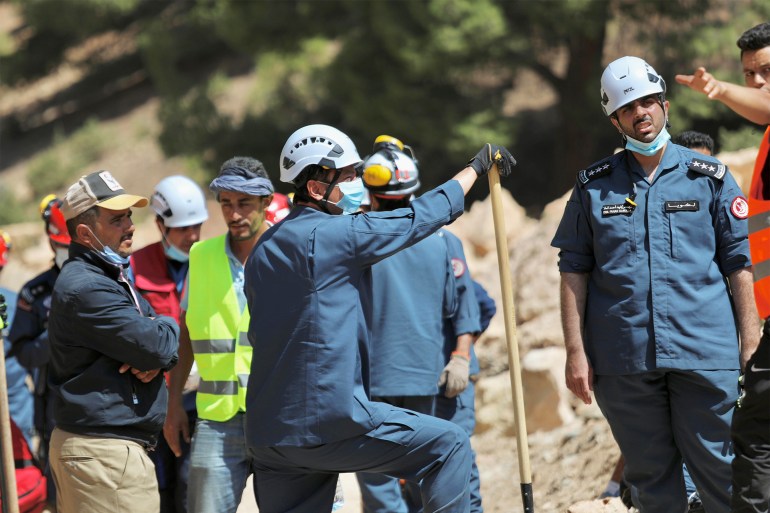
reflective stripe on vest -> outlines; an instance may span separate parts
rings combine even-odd
[[[196,402],[199,418],[221,422],[229,420],[240,411],[245,411],[246,387],[251,364],[252,350],[247,338],[249,319],[248,308],[240,310],[227,256],[225,252],[226,236],[221,236],[194,245],[190,252],[188,306],[186,320],[195,359],[201,379]]]
[[[765,168],[770,148],[770,127],[768,127],[764,134],[755,163],[748,199],[749,205],[749,238],[754,277],[754,288],[756,304],[761,318],[767,318],[770,314],[770,198],[763,197],[764,182],[770,181],[770,176],[763,177],[762,173]]]

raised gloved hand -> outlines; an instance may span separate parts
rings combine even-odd
[[[508,150],[504,147],[487,143],[467,164],[474,169],[478,176],[485,176],[491,168],[493,163],[497,163],[498,171],[501,176],[510,176],[512,169],[516,164],[516,160]]]
[[[0,330],[4,329],[7,324],[7,309],[4,295],[0,293]]]
[[[470,367],[470,361],[466,356],[458,353],[453,353],[449,361],[441,373],[438,383],[439,387],[446,385],[445,392],[445,396],[449,398],[453,398],[463,392],[467,386],[469,381]]]

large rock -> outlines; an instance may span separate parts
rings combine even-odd
[[[538,315],[527,322],[520,324],[517,328],[517,337],[522,350],[525,351],[530,348],[559,347],[563,347],[563,334],[561,326],[560,310],[557,304],[538,312]]]
[[[568,392],[564,384],[564,366],[566,358],[564,349],[552,347],[532,350],[522,359],[521,370],[527,432],[548,431],[572,422],[575,416],[568,400]],[[502,428],[508,434],[515,435],[515,428],[510,377],[510,372],[503,372],[494,376],[482,378],[477,385],[477,431],[482,432],[493,427]]]
[[[491,376],[485,377],[478,381],[476,387],[476,433],[482,433],[493,428],[501,430],[505,436],[515,436],[515,430],[510,375],[506,372]]]
[[[549,347],[549,348],[530,350],[522,360],[522,376],[528,431],[550,430],[567,424],[574,420],[575,416],[568,400],[569,392],[566,388],[564,377],[564,368],[566,360],[566,353],[563,348]]]
[[[530,321],[547,312],[559,310],[559,275],[557,267],[558,250],[550,246],[556,227],[549,223],[538,225],[535,230],[530,230],[527,235],[517,239],[512,250],[511,262],[517,321],[523,323]]]
[[[464,240],[466,253],[470,253],[474,257],[483,257],[490,253],[494,254],[496,250],[495,228],[493,218],[491,199],[491,195],[483,200],[474,202],[469,209],[448,228]],[[525,210],[517,203],[506,189],[501,189],[501,200],[503,209],[507,241],[510,249],[516,239],[522,236],[530,229],[536,225],[536,220],[527,217]]]

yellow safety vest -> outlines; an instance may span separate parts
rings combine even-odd
[[[246,391],[252,356],[252,348],[247,337],[250,316],[247,308],[240,309],[225,249],[226,239],[225,235],[194,244],[190,252],[188,304],[186,322],[190,335],[194,356],[201,378],[196,401],[199,418],[223,422],[232,418],[240,411],[245,411]]]

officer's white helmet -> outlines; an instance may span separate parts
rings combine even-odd
[[[610,116],[619,108],[640,98],[654,94],[664,95],[666,90],[665,81],[647,62],[640,58],[632,56],[625,56],[610,63],[605,69],[601,78],[601,104],[605,115]]]
[[[353,142],[346,134],[331,126],[320,124],[315,124],[303,127],[294,132],[287,140],[281,153],[280,162],[280,178],[282,182],[293,182],[307,166],[316,164],[329,169],[340,169],[352,165],[360,165],[362,161]]]
[[[399,140],[391,136],[381,135],[375,140],[374,153],[366,158],[364,165],[363,180],[368,190],[373,194],[380,196],[396,196],[400,197],[410,195],[419,189],[420,185],[418,168],[415,160],[404,152],[405,145]]]
[[[205,197],[200,187],[191,179],[180,175],[173,175],[165,178],[158,183],[151,198],[151,207],[163,220],[166,228],[173,228],[190,226],[200,224],[208,219]]]

